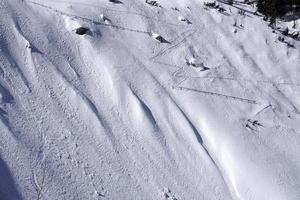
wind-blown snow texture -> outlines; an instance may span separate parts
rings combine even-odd
[[[300,64],[299,41],[286,38],[290,46],[277,40],[279,33],[275,33],[260,16],[253,15],[254,8],[238,4],[232,7],[218,3],[227,10],[222,13],[215,9],[206,8],[201,0],[162,0],[154,7],[142,0],[105,1],[101,0],[0,0],[0,186],[0,200],[35,199],[129,199],[154,200],[158,199],[197,200],[235,199],[258,200],[300,200]],[[75,29],[81,26],[90,29],[85,36],[76,35]],[[239,8],[247,10],[239,14]]]

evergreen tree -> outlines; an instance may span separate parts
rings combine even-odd
[[[300,0],[258,0],[257,2],[257,6],[258,12],[262,13],[263,14],[267,17],[269,17],[274,20],[275,19],[283,16],[287,13],[290,12],[296,16],[300,14]]]

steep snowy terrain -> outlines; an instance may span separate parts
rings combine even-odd
[[[262,18],[253,14],[255,8],[238,3],[231,6],[219,3],[225,11],[207,7],[202,0],[160,0],[156,6],[141,0],[0,0],[0,200],[104,199],[141,200],[175,199],[180,200],[221,200],[232,199],[255,200],[300,200],[300,41],[285,36],[285,42],[278,41],[279,31],[274,32]],[[74,32],[79,26],[90,29],[85,35],[79,35]],[[278,25],[283,27],[290,24],[282,22]]]

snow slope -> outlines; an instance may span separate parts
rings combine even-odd
[[[202,1],[192,0],[159,0],[159,6],[152,6],[141,0],[123,0],[112,2],[105,0],[0,0],[0,173],[0,200],[35,199],[129,199],[154,200],[158,199],[199,200],[235,199],[256,200],[300,200],[300,80],[300,42],[289,38],[284,40],[295,46],[293,48],[277,40],[279,34],[274,32],[261,17],[253,15],[254,8],[237,3],[234,7],[218,3],[227,10],[222,13],[204,6]],[[77,35],[74,30],[81,26],[91,29],[86,36]],[[165,41],[161,43],[157,40],[160,35]],[[240,9],[245,9],[245,14],[239,14]]]

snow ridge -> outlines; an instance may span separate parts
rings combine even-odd
[[[300,84],[299,80],[300,46],[299,39],[281,35],[279,30],[273,30],[260,16],[254,15],[255,8],[238,1],[232,6],[220,1],[215,3],[191,0],[157,1],[123,0],[1,0],[0,8],[0,200],[17,199],[150,199],[180,200],[185,199],[205,199],[209,200],[246,199],[298,200],[300,196],[300,126]],[[278,27],[292,27],[290,22],[279,22]],[[85,28],[81,35],[75,33],[78,28]]]

